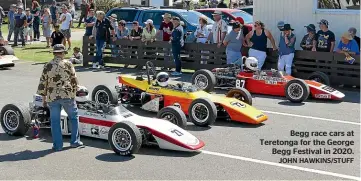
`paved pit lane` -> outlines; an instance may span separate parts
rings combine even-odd
[[[39,139],[33,139],[29,137],[11,137],[7,135],[0,129],[0,180],[23,179],[94,179],[98,180],[111,179],[146,179],[150,180],[167,179],[256,179],[286,180],[291,179],[314,180],[357,179],[360,175],[360,96],[358,92],[342,91],[347,95],[344,102],[317,101],[312,100],[299,104],[292,104],[283,98],[257,95],[253,95],[255,107],[263,111],[270,118],[263,124],[255,126],[246,124],[218,121],[210,128],[201,128],[189,123],[187,130],[205,142],[204,151],[197,153],[188,153],[162,150],[155,148],[141,148],[140,152],[132,157],[123,157],[115,155],[110,149],[107,141],[93,139],[81,137],[87,147],[80,149],[66,149],[55,153],[50,150],[51,146],[50,130],[41,130]],[[0,70],[0,107],[13,102],[28,103],[31,99],[36,90],[43,64],[21,63],[8,70]],[[124,73],[134,73],[135,69],[109,69],[94,72],[87,69],[79,68],[77,72],[81,84],[87,87],[91,91],[98,84],[116,85],[116,77],[120,71]],[[303,160],[326,160],[321,158],[336,158],[350,161],[352,157],[352,163],[298,163]],[[327,145],[329,139],[339,141],[354,141],[354,145]],[[152,116],[156,115],[134,108],[129,109],[139,115]],[[184,74],[180,80],[187,81],[191,78],[191,74]],[[320,150],[329,149],[331,154],[315,154]],[[282,145],[261,144],[261,139],[275,143]],[[69,145],[69,137],[64,136],[64,147]],[[289,163],[279,163],[282,158],[290,159]],[[336,136],[337,132],[345,134]],[[224,93],[217,90],[218,95]],[[314,154],[299,154],[309,152]],[[323,136],[325,131],[327,136]]]

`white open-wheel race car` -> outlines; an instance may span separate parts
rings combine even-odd
[[[102,104],[91,101],[85,101],[83,102],[77,102],[79,121],[79,134],[84,136],[107,140],[114,152],[120,155],[131,155],[137,152],[142,145],[157,145],[162,149],[193,152],[198,150],[204,146],[204,142],[200,140],[182,128],[171,122],[182,122],[183,125],[186,124],[186,117],[182,111],[177,107],[173,106],[167,107],[160,116],[162,118],[150,118],[137,115],[130,111],[120,104],[116,105]],[[7,134],[17,136],[24,136],[31,127],[36,125],[42,128],[49,128],[51,125],[49,108],[43,106],[42,96],[35,94],[32,101],[29,105],[13,104],[8,104],[3,107],[1,111],[0,120],[2,128]],[[72,130],[70,121],[65,110],[61,110],[61,129],[63,135],[70,135]],[[85,88],[86,92],[77,92],[77,96],[87,96],[88,92]]]
[[[11,46],[6,45],[4,46],[0,46],[0,69],[3,68],[14,67],[15,65],[14,61],[17,60],[18,60],[18,58],[14,56],[14,51]]]

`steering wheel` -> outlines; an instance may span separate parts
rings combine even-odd
[[[154,65],[151,61],[147,61],[146,64],[146,69],[148,81],[148,85],[149,84],[151,83],[150,79],[151,81],[151,75],[153,80],[156,78],[156,70]]]

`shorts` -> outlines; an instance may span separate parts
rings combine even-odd
[[[71,30],[69,29],[65,30],[61,30],[62,34],[63,32],[64,37],[68,39],[69,38],[71,37]]]
[[[33,27],[28,27],[24,29],[24,36],[33,36]]]

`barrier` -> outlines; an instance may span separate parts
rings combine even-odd
[[[352,56],[356,59],[352,65],[345,61],[345,55],[337,53],[304,51],[298,50],[295,54],[293,72],[293,76],[304,79],[307,79],[312,72],[319,71],[323,72],[329,76],[331,84],[337,85],[341,84],[360,87],[360,56]],[[112,57],[110,45],[106,45],[105,49],[103,52],[103,58],[106,63],[136,65],[141,69],[145,64],[145,62],[151,60],[156,67],[175,68],[171,51],[171,45],[167,42],[161,42],[145,43],[138,40],[134,41],[126,40],[117,40],[114,44],[115,48],[113,48],[117,53],[117,57]],[[190,43],[185,45],[181,53],[182,68],[191,70],[210,69],[226,66],[226,60],[225,47],[218,48],[216,45],[204,44]],[[83,37],[83,53],[84,59],[83,66],[89,66],[89,60],[92,60],[95,55],[95,39],[89,40],[88,37]],[[269,50],[267,58],[263,69],[277,69],[278,53]],[[241,51],[243,52],[247,52],[247,48]]]

